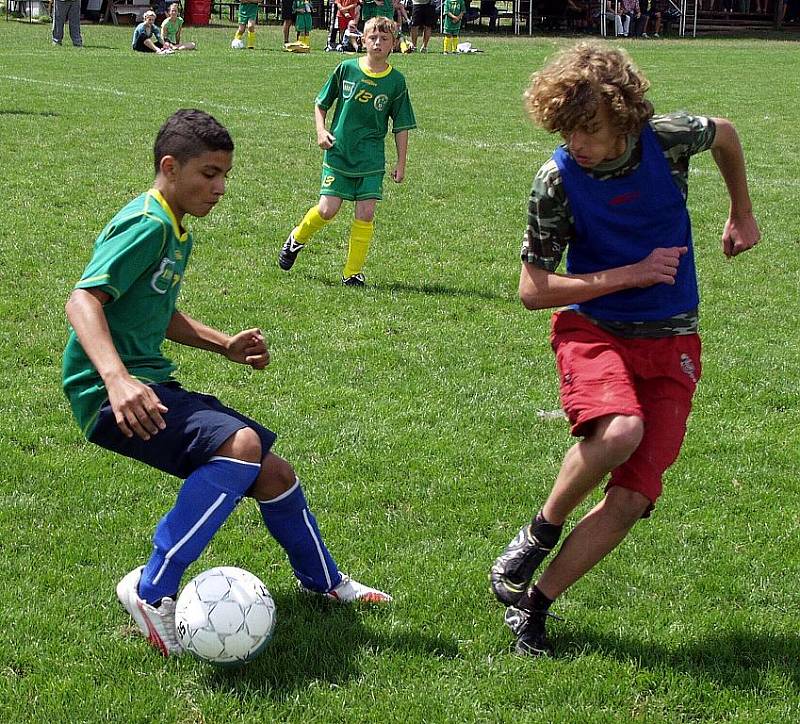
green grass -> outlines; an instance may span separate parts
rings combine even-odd
[[[487,590],[487,566],[549,489],[570,439],[564,422],[536,416],[558,407],[557,380],[547,340],[549,314],[526,312],[515,299],[529,182],[556,142],[525,120],[520,99],[530,73],[566,39],[479,37],[484,54],[451,58],[434,55],[396,58],[409,83],[420,129],[411,133],[407,180],[399,187],[387,180],[363,292],[338,286],[351,212],[347,208],[303,255],[289,276],[274,261],[287,232],[316,197],[320,160],[311,119],[313,97],[340,57],[319,51],[303,57],[279,52],[279,29],[261,28],[255,53],[229,51],[230,30],[187,29],[201,51],[160,58],[130,52],[130,28],[84,26],[86,49],[50,48],[47,26],[0,22],[0,182],[4,207],[0,227],[0,413],[4,428],[0,440],[0,722],[534,721],[791,721],[800,718],[798,595],[800,360],[796,309],[800,280],[796,210],[799,165],[796,80],[800,51],[796,43],[762,40],[632,42],[627,46],[650,78],[656,111],[682,109],[732,118],[742,137],[763,244],[732,262],[718,248],[728,199],[709,153],[692,162],[690,198],[703,296],[704,372],[686,442],[654,517],[556,604],[565,622],[551,626],[559,658],[534,662],[511,657],[500,609]],[[258,324],[269,338],[274,361],[261,375],[200,352],[168,346],[188,387],[211,391],[281,433],[275,450],[296,465],[330,546],[344,569],[394,592],[392,610],[360,612],[317,605],[296,594],[287,563],[251,505],[243,503],[190,573],[221,563],[249,568],[264,579],[278,603],[279,623],[273,644],[261,658],[240,672],[219,672],[188,658],[163,661],[135,634],[113,598],[115,581],[148,554],[152,527],[176,494],[177,481],[96,449],[81,440],[59,388],[60,358],[67,331],[62,307],[105,221],[152,180],[151,149],[156,130],[171,111],[186,106],[204,107],[228,126],[238,147],[227,195],[210,217],[191,222],[197,243],[181,301],[186,312],[231,332]]]

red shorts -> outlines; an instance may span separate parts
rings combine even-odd
[[[640,492],[654,504],[662,492],[662,475],[677,458],[684,438],[693,395],[701,373],[701,343],[697,334],[641,339],[629,339],[610,334],[577,312],[566,309],[553,315],[551,341],[557,360],[562,405],[572,425],[571,431],[574,436],[588,435],[595,420],[608,415],[632,415],[644,420],[644,434],[640,445],[627,461],[611,472],[609,487],[614,485]]]

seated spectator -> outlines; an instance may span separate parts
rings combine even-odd
[[[155,25],[156,13],[151,10],[147,10],[143,16],[143,22],[135,27],[132,39],[132,49],[138,52],[164,54],[172,53],[172,50],[164,47],[161,38],[160,29]]]
[[[169,48],[176,51],[181,50],[196,50],[196,44],[192,42],[182,43],[181,38],[182,27],[184,23],[184,19],[179,16],[179,4],[176,2],[169,5],[167,16],[164,20],[161,26],[161,34],[164,47]]]
[[[604,13],[607,22],[613,21],[615,33],[616,37],[623,37],[627,36],[629,19],[624,12],[621,4],[617,10],[615,0],[606,0]]]
[[[640,5],[639,0],[621,0],[621,8],[623,15],[623,23],[624,29],[623,36],[635,36],[636,27],[641,15]]]

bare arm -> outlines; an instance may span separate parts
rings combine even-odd
[[[256,369],[263,369],[269,363],[269,353],[262,332],[256,328],[245,330],[232,337],[202,323],[177,310],[171,318],[166,334],[167,339],[180,344],[218,353],[235,362],[248,365]]]
[[[397,162],[392,173],[393,180],[397,183],[401,183],[404,179],[408,144],[408,130],[402,130],[394,134],[397,153]]]
[[[722,235],[722,248],[726,256],[732,257],[753,247],[760,239],[760,232],[752,211],[752,203],[749,195],[743,151],[735,128],[727,119],[715,118],[716,134],[710,150],[725,182],[730,199],[730,211]]]
[[[325,123],[326,121],[327,111],[316,104],[314,114],[318,145],[323,149],[330,149],[334,144],[336,139],[326,128]]]
[[[530,263],[523,262],[519,285],[519,296],[526,309],[541,309],[557,307],[584,302],[608,294],[630,288],[645,287],[660,283],[674,285],[680,258],[687,251],[687,247],[656,248],[646,257],[637,263],[588,274],[560,274],[542,269]]]
[[[125,436],[130,438],[135,434],[146,441],[167,425],[161,414],[168,411],[151,388],[131,376],[121,360],[113,341],[103,307],[112,297],[99,289],[75,289],[71,294],[66,306],[67,317],[75,332],[82,347],[103,380],[117,425]]]

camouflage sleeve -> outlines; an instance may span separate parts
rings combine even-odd
[[[551,272],[557,269],[568,244],[574,236],[574,223],[558,168],[552,159],[542,166],[534,179],[529,199],[527,228],[524,235],[521,252],[521,260]]]
[[[712,119],[704,116],[697,116],[684,112],[679,112],[654,118],[650,121],[667,158],[674,162],[683,157],[688,157],[707,150],[711,147],[715,137],[716,127]]]
[[[710,149],[716,135],[716,126],[710,118],[703,116],[695,116],[685,112],[679,112],[654,118],[650,122],[669,164],[673,178],[686,200],[688,194],[689,164],[691,156]]]

